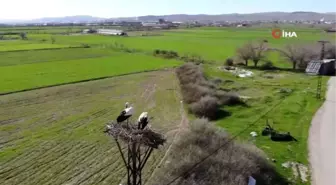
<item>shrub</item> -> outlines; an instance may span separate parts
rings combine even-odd
[[[159,55],[160,54],[160,50],[159,49],[155,49],[154,51],[154,55]]]
[[[159,54],[166,55],[168,52],[165,50],[161,50],[161,53]]]
[[[176,58],[178,58],[179,57],[177,52],[173,51],[169,51],[156,49],[157,50],[154,50],[153,54],[154,56],[158,56],[169,59]]]
[[[233,66],[234,62],[235,61],[231,58],[227,58],[225,62],[225,65],[228,66]]]
[[[219,109],[218,99],[214,98],[216,97],[207,96],[203,96],[199,101],[192,104],[191,103],[190,110],[190,111],[198,117],[203,117],[211,119],[216,119],[216,116]]]
[[[265,70],[271,70],[275,69],[275,67],[271,61],[266,61],[262,66],[261,64],[260,69]]]
[[[234,63],[234,65],[239,66],[246,66],[246,65],[243,61],[239,60],[241,61],[238,60],[235,60]]]
[[[192,103],[199,101],[203,96],[209,96],[211,95],[213,91],[207,87],[201,86],[197,84],[188,84],[183,86],[182,87],[182,93],[183,99],[185,102],[189,104]]]
[[[222,79],[217,77],[218,78],[216,78],[211,81],[215,84],[217,84],[217,85],[222,83],[224,81]]]
[[[176,73],[180,83],[183,100],[188,104],[192,104],[190,107],[190,111],[199,117],[205,117],[211,119],[215,119],[216,115],[219,111],[220,105],[230,105],[243,104],[238,95],[230,93],[227,93],[222,90],[218,90],[217,84],[211,81],[207,80],[200,67],[192,63],[187,63],[182,66],[176,69]],[[206,111],[210,109],[212,111]]]
[[[179,57],[177,52],[173,51],[168,52],[169,54],[172,58],[176,58]]]
[[[174,182],[172,185],[176,185],[180,184],[187,185],[246,185],[248,176],[253,176],[257,181],[259,185],[284,185],[288,184],[287,180],[276,171],[273,165],[269,163],[264,153],[253,145],[238,143],[230,140],[229,135],[222,129],[217,128],[216,126],[211,124],[205,119],[196,119],[191,125],[191,129],[183,133],[180,138],[171,148],[171,152],[165,163],[158,171],[149,183],[150,185],[165,184],[182,174],[186,173]],[[225,143],[224,147],[218,148]],[[206,157],[205,161],[199,162]],[[197,162],[198,166],[194,166]],[[187,171],[191,169],[193,171]]]
[[[228,106],[236,105],[240,105],[244,104],[242,100],[240,99],[239,95],[231,92],[217,91],[215,95],[219,100],[219,103],[223,105],[230,105]]]
[[[199,81],[204,81],[206,80],[199,66],[195,65],[191,63],[188,63],[184,65],[178,68],[177,68],[176,72],[180,82],[180,84],[184,85],[183,84],[195,83],[197,84],[201,82]]]
[[[334,45],[329,45],[326,47],[325,54],[325,58],[328,59],[335,59],[336,57],[336,46]]]
[[[85,48],[89,48],[91,47],[87,44],[82,44],[82,47]]]

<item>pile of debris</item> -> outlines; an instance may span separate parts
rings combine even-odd
[[[282,167],[287,168],[291,168],[293,172],[294,176],[294,181],[297,181],[297,179],[300,179],[302,183],[303,182],[307,182],[308,180],[308,171],[309,173],[308,167],[300,163],[296,162],[295,162],[288,161],[284,163],[283,162]]]
[[[248,77],[252,77],[253,76],[253,72],[248,70],[237,68],[239,67],[225,66],[223,67],[219,67],[219,69],[223,71],[232,73],[236,76],[242,78]]]

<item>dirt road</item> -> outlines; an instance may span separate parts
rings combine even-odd
[[[336,77],[332,77],[328,83],[328,90],[326,100],[322,106],[314,116],[310,130],[309,136],[309,140],[310,162],[312,170],[312,185],[336,185],[336,162],[335,157],[336,151],[336,126],[335,128],[336,120]]]

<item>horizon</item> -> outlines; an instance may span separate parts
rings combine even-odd
[[[240,13],[229,13],[211,14],[200,13],[198,14],[188,14],[184,13],[172,14],[160,14],[154,15],[150,14],[146,15],[130,16],[118,17],[100,17],[92,15],[86,14],[88,15],[82,14],[84,15],[75,15],[77,14],[71,15],[67,15],[47,17],[40,17],[32,19],[0,19],[0,21],[28,21],[41,19],[46,18],[61,18],[70,17],[83,16],[87,16],[96,18],[107,19],[129,18],[134,17],[156,16],[160,16],[179,15],[192,15],[190,16],[197,15],[225,15],[238,14],[242,15],[247,14],[253,14],[272,13],[294,13],[299,12],[310,13],[329,14],[336,14],[336,12],[325,12],[307,11],[292,11],[288,12],[284,11],[266,11],[264,12],[258,12]]]
[[[184,0],[185,1],[173,0],[165,1],[158,3],[153,0],[145,0],[141,2],[133,2],[130,0],[126,0],[122,2],[106,0],[97,0],[93,2],[88,0],[49,0],[48,2],[40,0],[35,0],[27,1],[19,0],[19,2],[8,1],[2,2],[2,7],[15,7],[16,11],[14,11],[10,8],[3,9],[0,13],[0,20],[31,20],[43,18],[69,17],[74,16],[89,16],[101,18],[117,18],[130,17],[151,16],[149,15],[157,16],[181,14],[192,15],[198,15],[202,14],[209,15],[234,14],[250,14],[257,13],[280,12],[290,13],[293,12],[305,12],[328,13],[336,13],[336,3],[332,0],[323,0],[323,2],[316,4],[314,0],[299,0],[295,2],[288,0],[277,1],[271,2],[267,0],[226,0],[224,3],[223,0],[211,0],[207,2],[200,1]],[[262,3],[262,7],[258,6]],[[17,5],[19,3],[19,8]]]

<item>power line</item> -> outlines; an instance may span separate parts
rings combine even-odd
[[[233,137],[231,138],[226,142],[218,147],[218,148],[195,164],[183,173],[182,173],[178,176],[168,183],[165,185],[169,185],[171,184],[181,177],[187,175],[189,172],[190,171],[195,168],[201,163],[203,162],[211,156],[216,153],[223,147],[230,143],[235,139],[246,131],[253,126],[257,124],[257,122],[263,118],[266,115],[273,110],[283,102],[286,98],[283,98],[283,99],[276,104],[276,105],[271,108],[261,116],[253,122],[246,127],[246,128],[242,130]]]

